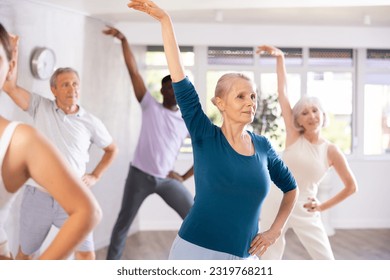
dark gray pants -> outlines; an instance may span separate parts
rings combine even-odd
[[[169,178],[158,178],[143,172],[130,164],[129,173],[126,182],[120,211],[112,232],[111,239],[108,251],[107,258],[109,260],[120,260],[124,249],[129,229],[143,201],[151,194],[156,193],[172,208],[184,219],[188,213],[193,204],[193,198],[191,194],[183,184],[177,180]]]

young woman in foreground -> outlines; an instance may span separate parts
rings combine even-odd
[[[71,171],[54,146],[44,137],[33,128],[27,125],[9,121],[0,115],[0,246],[0,259],[13,259],[8,244],[8,239],[5,233],[4,225],[16,194],[30,177],[43,186],[61,205],[69,213],[69,218],[46,250],[40,255],[38,259],[65,259],[72,253],[74,249],[96,225],[100,221],[101,215],[100,207],[90,192],[84,185]],[[0,23],[0,91],[6,79],[10,79],[15,67],[14,57],[17,53],[17,37],[9,35]]]

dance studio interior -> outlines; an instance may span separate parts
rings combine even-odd
[[[358,183],[358,192],[321,215],[337,259],[390,259],[390,182],[390,103],[390,1],[360,0],[319,1],[255,0],[236,1],[224,0],[155,0],[158,4],[171,14],[187,75],[196,86],[203,109],[212,120],[218,123],[219,113],[211,101],[217,80],[223,74],[229,72],[244,72],[253,79],[258,87],[260,103],[253,128],[268,137],[276,150],[282,152],[285,139],[283,123],[276,100],[277,88],[275,59],[266,54],[255,54],[256,46],[273,44],[285,52],[289,95],[292,104],[304,95],[320,97],[329,115],[329,124],[323,133],[343,151]],[[147,87],[155,98],[161,102],[161,79],[168,74],[159,23],[144,14],[130,9],[126,0],[0,0],[0,22],[12,33],[20,37],[19,46],[18,83],[33,92],[52,99],[49,80],[34,73],[32,63],[37,50],[49,49],[53,59],[47,61],[53,68],[70,67],[77,69],[80,76],[80,104],[104,123],[118,146],[119,152],[113,163],[92,190],[102,209],[103,218],[94,231],[94,240],[98,259],[105,259],[105,251],[110,241],[110,235],[119,211],[126,177],[137,143],[142,121],[140,105],[135,98],[119,40],[101,32],[108,26],[113,26],[125,35],[133,51]],[[182,222],[181,217],[154,193],[144,201],[128,234],[128,247],[123,259],[166,259],[170,245]],[[14,104],[6,94],[1,93],[1,114],[6,118],[32,124],[31,117]],[[318,187],[318,199],[323,200],[340,190],[343,184],[332,167]],[[7,233],[12,251],[17,252],[18,221],[20,197],[17,197],[7,224]],[[187,171],[193,164],[191,142],[189,138],[184,142],[174,168],[179,174]],[[286,253],[286,259],[305,259],[307,254],[291,242]],[[102,154],[101,150],[92,145],[88,167],[95,166]],[[183,182],[195,197],[194,177]],[[45,241],[46,247],[58,231],[54,227]],[[265,201],[262,212],[275,204]],[[288,239],[297,240],[293,232],[289,232]],[[356,249],[363,246],[363,253]]]

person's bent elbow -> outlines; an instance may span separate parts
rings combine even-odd
[[[358,192],[358,187],[356,182],[354,182],[347,188],[348,194],[349,197],[351,195]]]
[[[91,220],[91,227],[94,228],[101,222],[103,216],[101,207],[100,206],[96,201],[92,206],[90,218]]]
[[[91,231],[99,224],[102,219],[102,210],[100,206],[94,197],[89,197],[89,203],[85,205],[84,205],[83,218],[86,222],[85,221],[85,226],[87,231]]]

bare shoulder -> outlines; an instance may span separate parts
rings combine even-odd
[[[11,141],[10,146],[15,149],[20,149],[20,151],[27,149],[32,149],[36,147],[38,143],[38,145],[43,144],[47,145],[47,141],[45,137],[37,130],[31,126],[27,124],[19,124],[15,129],[15,131]]]
[[[34,137],[35,137],[37,131],[32,127],[29,125],[20,123],[17,126],[12,137],[12,143],[24,143],[30,141]],[[5,130],[11,122],[11,121],[8,120],[0,117],[0,135],[4,135],[3,134]]]
[[[340,148],[338,146],[331,142],[327,141],[328,143],[328,154],[342,154],[342,152]]]
[[[40,138],[41,136],[39,132],[34,128],[31,126],[27,124],[20,124],[16,127],[15,132],[15,140],[17,140],[21,142],[29,142],[37,138]]]
[[[28,160],[29,158],[33,158],[33,153],[37,151],[36,146],[37,133],[35,129],[28,125],[24,124],[18,124],[15,129],[8,147],[6,156],[4,157],[2,170],[2,174],[4,183],[7,187],[10,192],[16,192],[24,182],[31,176],[29,175]]]
[[[328,141],[328,150],[327,152],[328,158],[330,165],[334,165],[336,163],[341,161],[345,161],[345,156],[344,154],[338,146]]]

